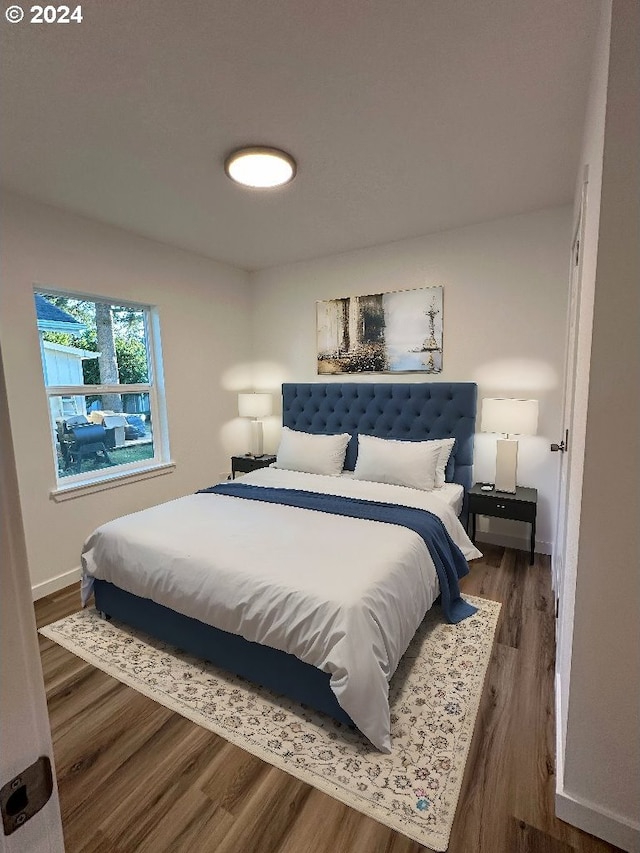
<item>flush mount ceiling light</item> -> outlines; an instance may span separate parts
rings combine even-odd
[[[234,181],[248,187],[257,188],[268,188],[281,186],[294,179],[296,172],[296,164],[293,158],[285,152],[274,148],[256,146],[236,150],[228,156],[225,162],[225,172]]]

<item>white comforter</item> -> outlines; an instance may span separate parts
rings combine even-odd
[[[83,550],[83,604],[88,600],[94,576],[221,629],[292,654],[332,675],[329,683],[340,704],[370,741],[384,753],[391,749],[387,684],[421,621],[440,591],[434,566],[423,540],[415,533],[400,526],[213,494],[194,494],[116,520],[99,527],[88,539]],[[402,487],[267,468],[243,477],[243,483],[301,489],[397,503],[426,509],[438,515],[468,560],[479,556],[452,509],[433,492],[428,493]]]

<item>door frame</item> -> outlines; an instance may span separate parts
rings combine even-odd
[[[53,792],[43,808],[7,837],[0,827],[0,853],[64,853],[64,844],[50,728],[32,597],[9,414],[1,347],[0,350],[0,581],[2,592],[0,599],[0,627],[2,638],[2,675],[0,679],[0,703],[2,718],[0,729],[0,787],[12,780],[44,755],[50,759],[53,773]]]
[[[562,681],[567,676],[566,667],[570,666],[573,620],[577,574],[577,553],[568,548],[567,536],[570,504],[580,486],[580,467],[576,451],[576,439],[578,435],[575,420],[576,371],[579,341],[585,233],[586,225],[589,176],[588,166],[584,166],[579,208],[574,226],[571,252],[566,341],[565,366],[562,415],[562,430],[564,439],[565,429],[569,429],[568,450],[561,454],[558,476],[557,513],[552,558],[552,579],[555,598],[556,610],[555,698],[556,712],[556,774],[558,781],[564,778],[564,746],[566,741],[567,707]],[[579,251],[576,258],[576,245],[579,241]],[[584,445],[578,451],[584,453]]]
[[[567,445],[565,451],[561,453],[558,477],[556,519],[552,552],[552,586],[555,596],[557,617],[561,598],[566,565],[566,537],[569,494],[571,490],[571,474],[573,451],[575,392],[583,266],[583,253],[588,183],[588,167],[585,167],[581,192],[580,204],[573,232],[571,248],[568,309],[567,314],[565,364],[563,390],[561,438]]]

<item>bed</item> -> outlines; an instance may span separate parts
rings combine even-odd
[[[399,505],[436,514],[465,558],[479,557],[458,519],[466,514],[466,491],[470,488],[477,387],[471,383],[331,383],[289,383],[283,386],[283,426],[300,434],[349,436],[342,475],[333,477],[275,468],[260,469],[242,478],[242,486],[231,484],[163,504],[103,525],[86,541],[82,559],[84,602],[93,588],[97,610],[270,689],[359,728],[378,750],[390,750],[388,682],[425,613],[443,591],[428,550],[412,530],[376,521],[308,510],[302,506],[261,500],[268,492],[307,496],[313,494],[348,503]],[[446,473],[447,486],[431,493],[401,486],[359,481],[355,475],[359,436],[415,441],[455,438]]]

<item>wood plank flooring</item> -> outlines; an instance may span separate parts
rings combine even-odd
[[[426,853],[427,849],[203,729],[102,673],[47,639],[39,637],[49,708],[67,853],[373,853]],[[503,605],[450,842],[449,853],[611,853],[617,849],[554,818],[554,627],[549,558],[537,555],[532,567],[526,553],[484,545],[485,557],[475,562],[461,586],[467,593],[501,601]],[[39,627],[73,612],[80,606],[77,584],[35,603]]]

